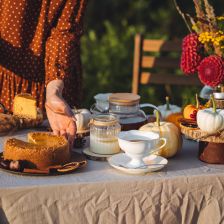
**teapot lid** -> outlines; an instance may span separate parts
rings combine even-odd
[[[114,103],[118,105],[126,105],[128,106],[139,103],[140,99],[140,96],[136,94],[130,93],[114,93],[109,96],[109,101],[110,103]]]

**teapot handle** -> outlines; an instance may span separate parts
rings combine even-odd
[[[142,104],[140,104],[140,108],[144,108],[149,107],[147,108],[152,108],[159,111],[158,107],[152,104],[146,103]]]
[[[158,107],[155,106],[155,105],[147,103],[143,103],[145,104],[140,104],[140,108],[148,108],[146,107],[151,108],[152,108],[160,112],[158,108]],[[146,116],[149,122],[150,118],[150,114],[147,114]]]

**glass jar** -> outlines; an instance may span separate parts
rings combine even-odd
[[[97,115],[91,120],[90,125],[90,151],[97,154],[114,154],[120,152],[120,148],[118,142],[118,135],[121,130],[121,127],[116,116],[110,115],[111,114],[107,114],[103,115]]]
[[[155,106],[151,104],[140,104],[140,96],[136,94],[130,93],[116,93],[109,96],[109,112],[119,118],[119,122],[121,125],[121,129],[126,131],[129,130],[139,129],[141,126],[147,123],[147,117],[143,110],[141,110],[142,108],[151,107],[149,108],[159,109]]]

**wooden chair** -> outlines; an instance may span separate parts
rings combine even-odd
[[[141,85],[152,84],[161,84],[166,86],[175,85],[201,85],[200,81],[196,75],[188,76],[181,74],[176,74],[180,66],[181,42],[180,40],[172,41],[159,40],[145,39],[139,33],[135,37],[134,58],[133,69],[132,92],[137,94]]]

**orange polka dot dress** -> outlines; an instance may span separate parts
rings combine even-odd
[[[63,79],[65,88],[63,94],[66,101],[72,106],[80,104],[81,96],[81,71],[80,48],[80,38],[83,32],[83,17],[87,2],[87,0],[0,0],[0,102],[4,104],[9,111],[12,111],[13,100],[15,95],[19,93],[31,93],[37,100],[38,106],[43,109],[45,98],[45,88],[48,82],[55,79]]]

